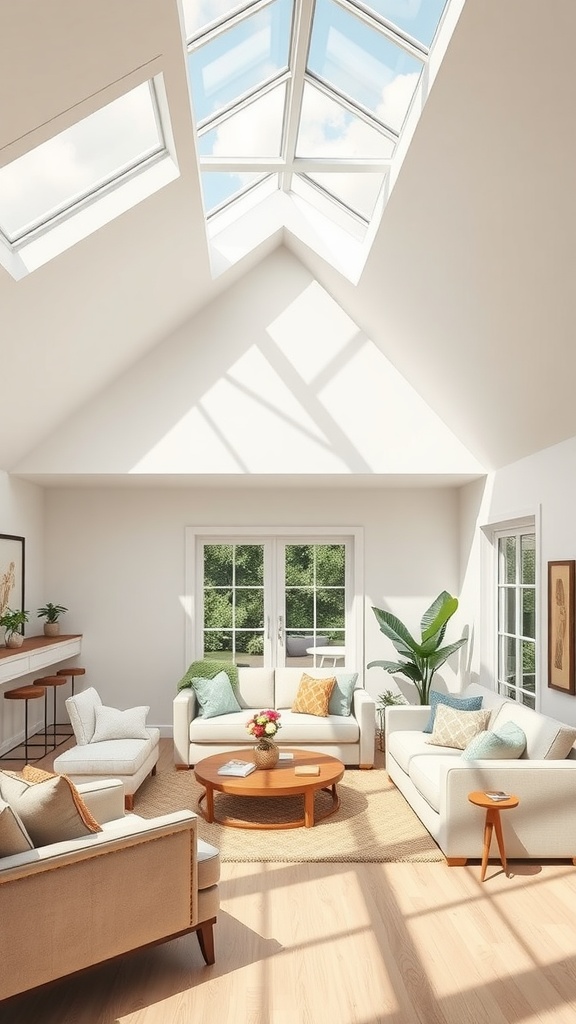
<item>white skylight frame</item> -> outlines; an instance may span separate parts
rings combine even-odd
[[[251,171],[278,175],[278,190],[290,199],[292,206],[270,205],[271,197],[267,199],[267,212],[282,209],[283,225],[354,281],[359,277],[385,206],[394,185],[425,101],[465,0],[446,0],[435,31],[429,34],[433,44],[428,46],[375,10],[367,0],[332,0],[334,5],[375,31],[374,44],[380,36],[416,62],[418,76],[400,125],[395,127],[358,101],[312,72],[307,66],[316,0],[294,0],[290,70],[277,78],[287,81],[287,101],[283,119],[283,141],[281,159],[199,156],[200,170],[240,173]],[[389,157],[308,157],[295,155],[305,84],[326,94],[333,101],[388,139],[394,149]],[[382,176],[382,185],[371,214],[360,212],[334,196],[318,182],[306,176],[314,172],[322,174],[324,185],[328,185],[330,171],[340,173],[347,170],[352,175],[378,171]],[[225,236],[233,224],[235,206],[245,231],[250,226],[245,216],[244,191],[240,191],[233,198],[214,207],[207,217],[207,233],[211,247],[222,245],[222,252],[229,247]],[[235,6],[231,19],[225,14],[189,37],[188,48],[201,45],[203,35],[209,31],[211,39],[226,31],[231,20],[237,23],[257,9],[264,9],[273,0],[259,0],[256,5],[249,2]],[[353,244],[346,255],[333,256],[334,231],[341,236],[343,248],[347,233]],[[262,94],[256,89],[241,98],[242,105],[248,106]],[[235,109],[232,103],[224,112],[220,111],[215,116],[227,118]],[[390,64],[391,82],[403,74]],[[202,132],[208,129],[210,118],[196,126]],[[304,189],[293,190],[293,181],[307,185]],[[264,88],[275,88],[276,80],[271,77]],[[428,27],[433,23],[422,8]],[[322,227],[322,218],[334,222]],[[247,236],[246,253],[252,247]],[[238,249],[237,234],[233,248]],[[270,222],[277,225],[276,216]],[[322,238],[331,239],[326,245]]]
[[[53,122],[53,133],[48,139],[40,129],[30,134],[27,148],[4,166],[8,166],[20,157],[37,150],[64,132],[73,130],[76,124],[85,124],[92,114],[101,110],[135,90],[148,85],[153,116],[157,131],[157,144],[140,153],[137,158],[125,160],[114,172],[93,183],[90,187],[70,195],[67,202],[59,202],[15,233],[0,231],[0,263],[17,281],[43,265],[98,229],[116,218],[178,177],[179,173],[169,116],[163,75],[159,73],[148,78],[134,77],[107,91],[106,102],[96,100],[79,106],[71,116],[69,112]]]

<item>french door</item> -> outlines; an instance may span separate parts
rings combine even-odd
[[[356,617],[358,609],[354,565],[358,558],[353,535],[339,534],[243,534],[219,531],[208,534],[190,529],[187,533],[188,568],[194,583],[191,611],[192,658],[203,657],[212,660],[229,660],[239,665],[275,667],[286,665],[313,666],[317,664],[342,665],[356,662]]]

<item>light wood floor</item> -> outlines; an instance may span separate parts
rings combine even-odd
[[[216,965],[205,968],[195,936],[189,936],[57,983],[41,991],[0,1004],[0,1024],[325,1024],[576,1024],[576,869],[570,864],[512,863],[512,877],[506,878],[495,861],[481,885],[479,864],[453,869],[442,864],[223,864],[221,886],[221,910],[216,927]],[[39,925],[50,935],[49,908],[39,908]],[[162,758],[170,756],[170,744],[163,740]]]

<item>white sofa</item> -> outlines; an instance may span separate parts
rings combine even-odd
[[[336,757],[348,766],[373,767],[375,740],[375,701],[358,680],[354,691],[350,717],[330,715],[325,718],[291,712],[292,707],[304,669],[291,667],[273,669],[245,667],[238,670],[239,684],[235,692],[242,711],[207,719],[198,716],[198,706],[193,689],[183,688],[174,699],[173,713],[174,760],[177,768],[189,768],[205,757],[244,748],[248,751],[256,745],[245,726],[252,714],[266,708],[281,710],[281,728],[276,737],[277,745],[321,752]],[[306,669],[307,674],[323,678],[335,675],[335,669]]]
[[[576,751],[573,747],[563,759],[548,759],[540,755],[561,734],[570,746],[572,727],[540,714],[516,702],[507,700],[479,684],[471,684],[459,696],[482,695],[482,708],[491,708],[489,731],[508,721],[516,722],[527,736],[526,752],[518,759],[464,761],[460,749],[434,746],[426,742],[431,736],[422,732],[431,714],[428,706],[400,706],[386,708],[386,767],[389,775],[441,849],[449,864],[465,864],[467,860],[482,858],[484,812],[467,800],[468,794],[476,790],[501,790],[519,796],[519,807],[501,814],[507,858],[530,859],[569,858],[576,862]]]
[[[118,780],[107,780],[78,786],[83,801],[100,824],[103,831],[0,858],[0,962],[0,1000],[142,947],[195,931],[206,963],[214,963],[213,927],[219,908],[220,851],[197,838],[197,816],[187,809],[147,819],[124,812],[124,788]]]

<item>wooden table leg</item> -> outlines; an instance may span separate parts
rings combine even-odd
[[[314,826],[314,799],[315,795],[314,790],[306,790],[304,796],[304,821],[305,827],[309,828]]]
[[[492,813],[494,818],[494,828],[496,835],[501,860],[504,870],[505,875],[507,876],[507,865],[504,842],[501,821],[500,813],[498,809],[494,809]]]
[[[484,832],[484,842],[482,858],[482,867],[480,880],[484,881],[487,868],[490,848],[493,828],[493,821],[491,816],[492,812],[489,808],[486,813]]]

